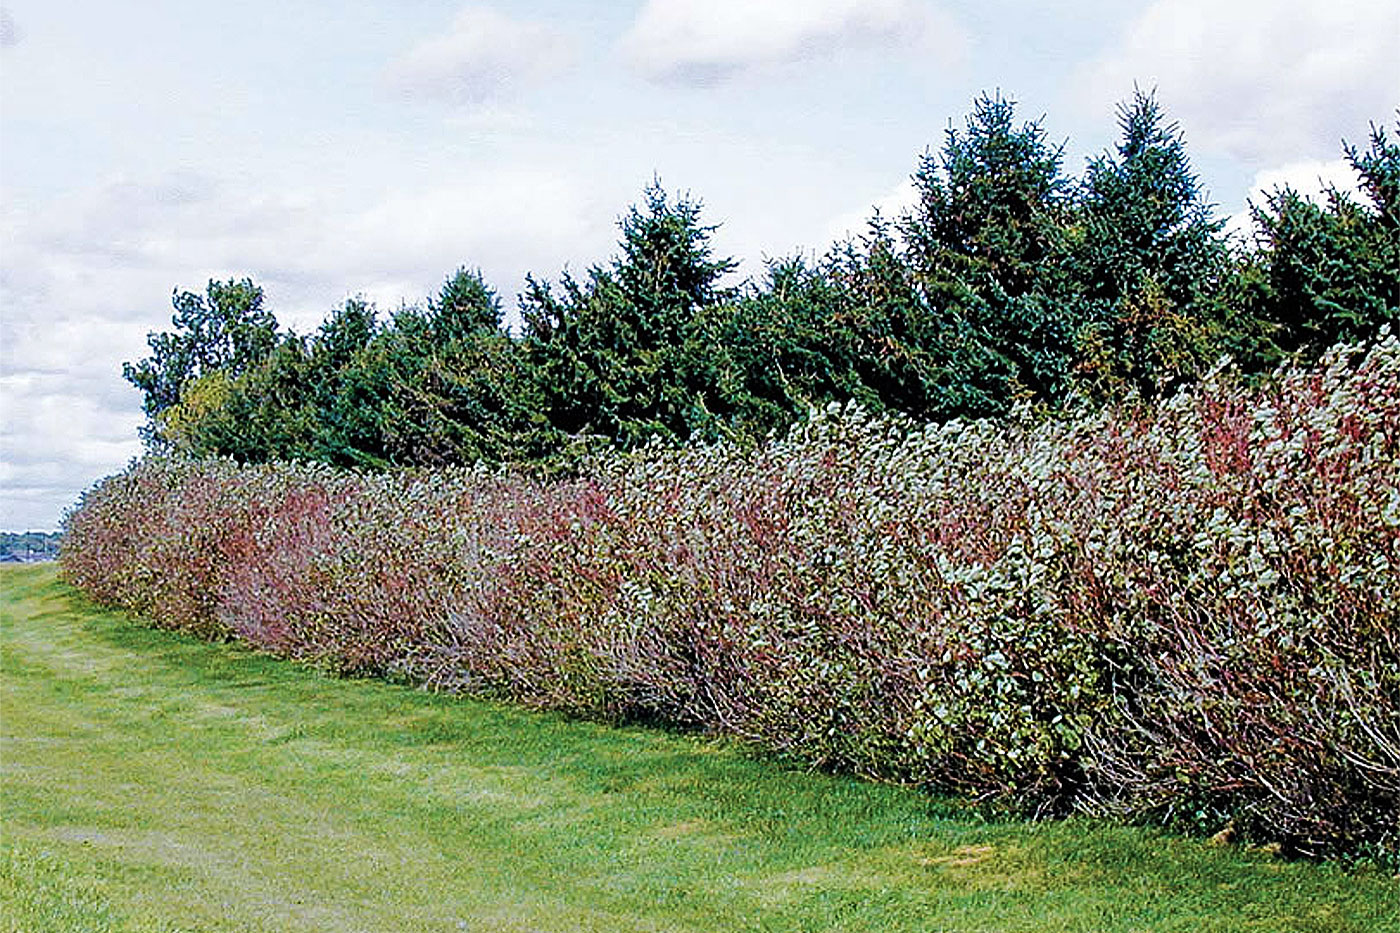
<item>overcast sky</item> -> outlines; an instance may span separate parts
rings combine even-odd
[[[1065,147],[1069,174],[1115,141],[1115,104],[1150,87],[1185,132],[1196,169],[1223,217],[1243,211],[1250,194],[1283,182],[1314,191],[1320,178],[1348,183],[1339,141],[1365,142],[1370,120],[1394,124],[1400,99],[1400,5],[1391,0],[1073,0],[1052,5],[986,0],[649,0],[642,2],[383,0],[199,2],[195,0],[5,0],[0,34],[0,529],[54,529],[82,490],[139,454],[140,394],[121,379],[121,362],[146,356],[146,333],[169,328],[173,288],[200,290],[210,278],[254,277],[283,324],[306,333],[349,294],[364,294],[385,310],[424,300],[457,266],[479,267],[511,307],[526,272],[552,277],[606,259],[616,245],[616,220],[652,178],[702,200],[720,252],[741,259],[740,276],[760,276],[765,257],[820,251],[848,231],[859,231],[874,205],[897,211],[919,156],[964,119],[976,94],[999,89]]]

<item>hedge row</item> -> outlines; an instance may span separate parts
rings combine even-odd
[[[924,428],[835,408],[756,451],[722,446],[661,451],[605,462],[582,478],[546,483],[507,473],[470,470],[365,474],[307,465],[147,460],[89,491],[69,518],[61,559],[67,578],[93,595],[169,626],[213,636],[230,633],[281,655],[598,717],[649,720],[729,734],[825,766],[961,792],[1041,814],[1104,813],[1233,831],[1311,855],[1400,854],[1400,340],[1388,336],[1369,351],[1336,350],[1319,369],[1281,372],[1268,391],[1249,392],[1220,377],[1160,406],[1044,423],[957,422]]]

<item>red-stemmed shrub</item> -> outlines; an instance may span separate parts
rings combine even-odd
[[[1400,833],[1400,342],[1388,336],[1368,351],[1337,349],[1319,369],[1282,371],[1268,389],[1251,391],[1222,376],[1153,408],[1112,409],[1069,420],[915,426],[834,407],[755,451],[720,445],[605,459],[580,478],[548,482],[482,469],[363,474],[309,465],[147,460],[89,491],[70,516],[61,556],[66,577],[102,601],[125,606],[171,628],[238,636],[270,651],[356,673],[383,674],[598,717],[655,721],[724,733],[829,767],[971,794],[1038,813],[1096,812],[1236,831],[1314,855],[1368,852],[1396,858]]]

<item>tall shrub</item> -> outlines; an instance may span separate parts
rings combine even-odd
[[[660,721],[726,733],[821,765],[954,790],[1037,813],[1110,813],[1237,832],[1313,855],[1400,852],[1400,342],[1389,335],[1369,350],[1336,349],[1319,368],[1282,370],[1268,389],[1246,390],[1223,374],[1156,407],[1108,409],[1074,421],[957,421],[926,427],[837,405],[756,451],[729,445],[645,449],[553,483],[478,469],[369,474],[284,464],[260,466],[149,460],[91,490],[69,519],[62,560],[70,581],[172,627],[239,635],[263,647],[344,670],[395,675],[589,716]]]

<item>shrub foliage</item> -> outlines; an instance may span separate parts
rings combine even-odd
[[[928,427],[835,404],[769,444],[645,448],[552,481],[484,467],[373,473],[316,465],[149,458],[90,490],[69,517],[61,560],[67,578],[102,601],[127,607],[167,626],[213,636],[234,635],[273,652],[358,674],[384,674],[598,718],[648,720],[723,733],[820,765],[961,792],[1028,812],[1113,814],[1235,832],[1310,855],[1400,853],[1400,340],[1389,335],[1368,349],[1334,350],[1317,367],[1282,370],[1266,389],[1249,389],[1220,373],[1156,406],[1108,407],[1071,420],[956,420]]]

